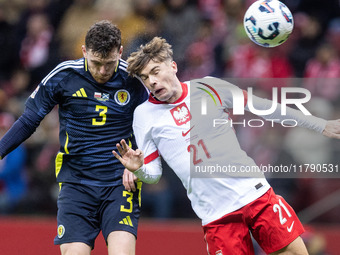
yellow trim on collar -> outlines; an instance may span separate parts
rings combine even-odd
[[[119,61],[121,60],[118,60],[117,65],[114,72],[116,73],[119,65]]]

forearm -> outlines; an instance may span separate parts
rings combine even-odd
[[[267,115],[259,115],[266,120],[270,120],[277,123],[284,121],[284,124],[294,126],[296,125],[301,127],[310,129],[320,133],[324,131],[327,121],[323,119],[310,115],[306,115],[300,111],[289,107],[286,108],[286,113],[284,116],[281,112],[281,106],[282,105],[278,104],[275,110],[271,113]],[[253,96],[253,105],[256,110],[266,110],[270,109],[272,105],[272,101]],[[249,110],[247,105],[246,109]]]
[[[137,170],[133,172],[136,176],[138,178],[142,181],[149,184],[156,184],[160,180],[162,173],[162,168],[160,159],[159,158],[155,160],[143,165],[142,167]]]
[[[34,112],[27,108],[22,115],[13,125],[7,132],[4,136],[0,141],[0,155],[2,159],[9,153],[19,146],[23,142],[33,134],[41,121],[43,119]]]

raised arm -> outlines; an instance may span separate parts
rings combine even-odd
[[[113,155],[124,165],[124,167],[128,169],[129,171],[134,172],[143,166],[144,159],[144,155],[142,151],[139,149],[134,150],[127,145],[126,141],[122,138],[121,142],[116,144],[119,154],[115,151],[112,151]]]
[[[134,173],[140,180],[146,183],[153,184],[157,184],[162,174],[162,170],[161,161],[159,157],[151,161],[144,162],[144,154],[140,149],[134,150],[127,145],[124,139],[119,142],[121,143],[116,145],[118,150],[119,154],[115,151],[112,151],[113,155],[125,166],[127,170]]]
[[[2,159],[9,153],[19,146],[23,142],[33,134],[43,118],[33,111],[26,107],[24,112],[21,117],[17,120],[0,141],[0,159]]]

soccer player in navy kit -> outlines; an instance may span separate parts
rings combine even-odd
[[[60,150],[56,157],[56,176],[61,188],[58,199],[58,235],[54,238],[54,243],[60,245],[61,254],[74,254],[89,255],[94,246],[94,241],[101,230],[108,245],[108,254],[134,254],[138,222],[140,211],[140,197],[141,183],[137,183],[137,190],[133,192],[125,190],[122,184],[122,178],[124,167],[112,154],[113,146],[123,138],[129,141],[133,147],[135,143],[132,133],[132,121],[134,109],[146,99],[148,95],[147,91],[138,80],[129,76],[126,70],[127,64],[121,58],[122,51],[120,30],[114,25],[108,21],[101,21],[94,24],[87,33],[84,46],[82,46],[83,58],[76,60],[66,61],[60,64],[47,75],[27,100],[25,111],[0,141],[0,156],[3,158],[32,134],[46,115],[53,109],[55,105],[59,105],[60,131]]]

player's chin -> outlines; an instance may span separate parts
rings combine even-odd
[[[167,101],[169,98],[168,94],[167,94],[165,89],[161,89],[161,90],[155,92],[154,95],[158,100],[163,101]]]
[[[159,101],[166,102],[168,101],[169,97],[161,96],[157,97],[156,95],[156,97]]]
[[[99,77],[97,78],[96,79],[97,83],[102,84],[106,83],[110,78],[111,77]]]

